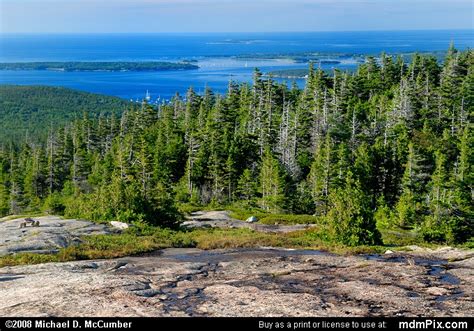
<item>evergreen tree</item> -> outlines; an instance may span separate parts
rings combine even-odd
[[[345,187],[334,190],[329,196],[329,204],[330,208],[327,217],[328,229],[336,241],[349,245],[361,245],[365,244],[370,245],[382,243],[380,234],[376,228],[373,211],[370,205],[370,197],[365,194],[361,189],[359,182],[355,181],[350,171],[347,175]]]
[[[448,195],[449,194],[448,189],[447,175],[445,165],[446,159],[443,153],[438,150],[435,154],[435,158],[436,164],[430,185],[430,191],[427,197],[427,203],[430,214],[425,218],[423,234],[426,240],[441,241],[445,241],[448,228],[447,225],[449,211],[447,207]]]
[[[327,134],[324,144],[319,147],[316,151],[314,160],[311,167],[309,178],[312,188],[312,193],[315,206],[316,214],[321,215],[326,215],[328,211],[328,197],[331,189],[333,179],[332,162],[332,144],[330,136]]]
[[[410,142],[408,149],[409,149],[408,156],[402,181],[402,192],[396,206],[397,225],[402,227],[415,224],[418,220],[418,216],[420,211],[415,196],[416,192],[419,192],[420,188],[419,167],[417,155],[415,153],[413,144]]]
[[[260,175],[260,185],[262,197],[261,202],[262,208],[268,211],[279,211],[285,209],[285,193],[284,195],[285,185],[281,167],[277,159],[273,156],[268,148],[264,153],[262,160],[262,163]]]
[[[255,181],[255,176],[250,169],[245,169],[239,179],[237,191],[240,199],[245,200],[249,205],[255,197],[256,198],[258,190],[258,184],[256,180]]]

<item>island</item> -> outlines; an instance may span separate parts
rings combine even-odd
[[[270,76],[275,78],[296,79],[303,79],[308,77],[309,71],[308,69],[283,69],[281,70],[277,70],[266,73],[266,76]]]
[[[241,60],[257,59],[260,60],[288,60],[292,61],[296,63],[307,63],[311,62],[325,64],[340,64],[344,60],[364,60],[366,55],[367,54],[345,53],[317,52],[294,52],[292,53],[265,53],[243,54],[232,56],[235,58]]]
[[[60,71],[71,72],[100,71],[112,72],[129,71],[137,72],[150,71],[183,70],[188,70],[199,69],[198,65],[188,62],[175,62],[153,61],[149,61],[145,62],[26,62],[4,63],[0,63],[0,70],[19,70],[23,71],[38,70]]]
[[[265,73],[265,77],[269,77],[287,79],[306,79],[309,73],[309,69],[297,68],[292,68],[290,69],[286,69],[276,70]],[[350,72],[354,72],[356,69],[356,67],[347,67],[345,68],[339,68],[340,71]],[[332,75],[334,71],[334,68],[321,68],[327,75]]]

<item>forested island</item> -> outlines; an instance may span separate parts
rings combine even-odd
[[[296,63],[307,63],[312,62],[326,64],[339,64],[342,60],[346,60],[351,59],[355,61],[363,63],[367,55],[349,53],[305,52],[299,52],[295,53],[265,53],[245,54],[233,56],[235,58],[243,60],[248,59],[271,60],[277,59],[284,60],[290,60]]]
[[[375,54],[346,53],[342,52],[341,53],[333,52],[306,52],[284,53],[264,53],[244,54],[233,56],[233,58],[244,60],[250,60],[254,59],[263,60],[289,60],[295,63],[308,63],[313,62],[316,64],[338,65],[344,61],[352,61],[358,63],[364,63],[367,56],[375,57],[378,61],[383,56],[401,57],[406,63],[410,63],[412,56],[421,55],[435,58],[442,63],[446,55],[446,50],[442,51],[407,52]]]
[[[293,79],[303,79],[308,77],[309,71],[308,69],[283,69],[281,70],[276,70],[266,73],[266,76],[275,77],[273,78]],[[332,74],[333,69],[322,69],[327,73]]]
[[[129,107],[129,102],[119,98],[72,90],[60,87],[0,85],[0,144],[6,145],[11,142],[17,142],[30,139],[38,143],[45,142],[50,130],[65,125],[78,118],[82,118],[85,112],[92,118],[114,114],[118,116]]]
[[[131,71],[135,72],[152,71],[179,70],[189,70],[198,69],[199,66],[188,61],[184,62],[27,62],[5,63],[0,63],[0,70],[41,70],[60,71],[73,72],[96,71],[105,71],[109,72],[122,71]]]
[[[0,215],[27,213],[39,211],[98,221],[116,220],[138,224],[177,227],[183,212],[205,208],[225,208],[236,211],[236,215],[272,215],[280,222],[310,221],[318,226],[284,239],[311,247],[315,241],[351,246],[382,244],[381,232],[390,229],[410,230],[422,241],[444,243],[471,243],[474,234],[473,169],[474,51],[457,51],[451,47],[441,65],[434,56],[414,54],[409,64],[402,59],[382,54],[380,62],[371,56],[352,73],[335,70],[331,75],[310,65],[305,89],[290,88],[265,77],[256,69],[252,85],[230,82],[226,95],[216,95],[208,88],[202,96],[189,89],[185,99],[178,95],[170,102],[159,106],[132,104],[119,115],[105,112],[100,116],[83,115],[64,125],[48,127],[47,137],[43,143],[31,137],[10,142],[0,141]]]
[[[309,69],[285,69],[283,70],[275,70],[267,73],[266,75],[269,76],[277,78],[294,79],[300,79],[307,78],[309,73]]]

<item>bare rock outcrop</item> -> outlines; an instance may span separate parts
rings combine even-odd
[[[423,255],[400,253],[364,256],[340,256],[314,251],[274,249],[243,249],[204,251],[196,249],[168,249],[140,256],[109,260],[72,262],[0,268],[0,315],[7,316],[256,316],[472,316],[474,312],[473,290],[474,276],[474,258],[465,253],[464,258],[452,263],[445,260],[431,260]]]
[[[64,219],[54,216],[33,217],[33,219],[40,224],[34,227],[29,226],[25,227],[19,227],[24,222],[24,218],[0,221],[0,256],[9,254],[26,252],[31,253],[56,253],[60,249],[70,245],[79,243],[81,241],[80,237],[84,235],[107,234],[119,231],[103,224],[98,224],[83,220],[69,219]]]

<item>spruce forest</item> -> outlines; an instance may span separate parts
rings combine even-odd
[[[214,94],[209,88],[200,96],[191,87],[186,95],[157,106],[145,103],[132,104],[122,113],[108,112],[97,116],[86,113],[65,125],[37,124],[49,128],[43,139],[28,135],[14,141],[0,141],[0,216],[41,211],[97,221],[123,221],[177,228],[187,207],[240,208],[268,213],[314,215],[327,229],[327,238],[347,245],[380,244],[380,229],[402,228],[415,231],[427,242],[460,243],[468,241],[474,236],[473,171],[474,54],[473,50],[457,51],[452,45],[441,63],[433,56],[416,54],[408,64],[401,58],[382,54],[380,58],[370,57],[353,73],[340,71],[326,72],[311,64],[305,87],[301,89],[277,82],[255,69],[253,84],[238,84],[230,81],[226,95]]]

